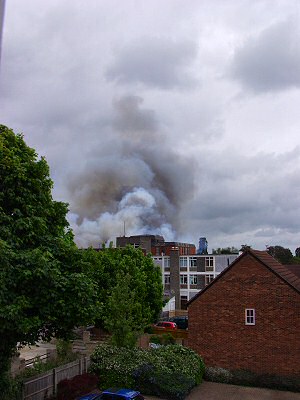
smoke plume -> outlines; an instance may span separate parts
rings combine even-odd
[[[77,244],[82,247],[91,246],[98,246],[102,243],[124,234],[124,226],[127,235],[146,234],[162,234],[166,240],[175,240],[179,222],[180,205],[193,193],[193,167],[192,163],[175,152],[172,147],[172,141],[167,139],[153,111],[141,108],[142,98],[134,96],[124,96],[113,104],[114,112],[109,127],[99,134],[100,140],[89,155],[83,168],[69,176],[67,188],[69,192],[71,211],[70,222],[75,234]]]

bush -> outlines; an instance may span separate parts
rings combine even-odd
[[[140,367],[134,372],[135,383],[135,387],[141,392],[146,395],[153,395],[167,399],[181,400],[185,398],[190,391],[195,385],[195,380],[192,378],[185,375],[180,372],[168,373],[163,373],[156,371],[153,365],[149,364],[145,364]]]
[[[22,396],[21,394],[22,392],[22,380],[18,378],[20,377],[13,378],[8,375],[10,374],[6,374],[1,377],[3,386],[1,387],[6,388],[3,390],[5,391],[0,393],[0,400],[21,400]]]
[[[137,348],[130,349],[126,348],[119,348],[106,345],[102,345],[97,347],[91,357],[91,371],[101,377],[101,388],[113,386],[125,386],[134,388],[146,394],[159,396],[170,399],[182,399],[193,387],[201,382],[204,371],[204,365],[202,359],[194,351],[179,345],[168,345],[160,347],[156,349],[149,349],[145,350]]]
[[[74,399],[79,396],[83,395],[91,391],[97,387],[98,381],[98,377],[93,374],[86,373],[84,374],[75,376],[71,379],[67,379],[63,380],[58,384],[57,389],[57,395],[56,400],[69,400]]]
[[[163,345],[168,345],[175,344],[176,342],[172,334],[170,333],[164,333],[160,335],[152,335],[150,338],[150,342],[153,343]]]
[[[233,375],[230,371],[223,368],[217,367],[206,367],[204,377],[205,380],[214,382],[223,383],[228,383],[232,381]]]
[[[144,333],[153,334],[154,330],[152,326],[150,325],[149,325],[145,327],[144,332]]]
[[[258,374],[248,370],[241,369],[232,371],[232,378],[230,383],[238,385],[259,387],[298,392],[300,392],[300,378],[296,377],[281,376],[272,374]]]
[[[70,341],[63,340],[59,339],[56,344],[57,356],[59,359],[63,359],[64,360],[70,357],[72,357],[73,354],[72,349],[72,342]]]

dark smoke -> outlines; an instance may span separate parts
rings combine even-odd
[[[180,210],[180,206],[193,193],[193,163],[175,152],[172,147],[172,141],[166,139],[166,135],[162,131],[153,111],[141,108],[142,99],[135,96],[127,96],[114,103],[114,115],[109,132],[101,133],[101,141],[97,148],[92,151],[83,169],[69,178],[68,189],[70,193],[72,214],[71,223],[80,246],[99,245],[102,241],[113,240],[123,232],[125,221],[126,235],[152,233],[164,235],[166,240],[176,239],[176,230],[179,226],[178,214]]]

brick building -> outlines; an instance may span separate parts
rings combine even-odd
[[[189,328],[188,342],[190,347],[202,355],[207,366],[216,366],[225,368],[230,370],[245,369],[261,374],[265,373],[286,376],[300,376],[300,270],[294,267],[284,266],[278,262],[266,252],[249,249],[239,257],[213,281],[193,298],[188,304]]]
[[[154,256],[158,256],[165,255],[169,256],[171,252],[174,248],[178,249],[180,255],[185,255],[189,254],[191,255],[196,253],[196,248],[194,244],[178,242],[173,241],[171,242],[165,241],[163,236],[159,235],[137,235],[128,237],[124,236],[116,237],[116,247],[124,247],[129,244],[134,246],[136,248],[141,248],[146,254],[150,253]]]

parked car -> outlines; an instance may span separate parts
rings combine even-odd
[[[174,316],[176,317],[169,318],[169,321],[175,322],[178,328],[181,329],[188,329],[188,317],[186,316]]]
[[[177,328],[177,326],[175,322],[169,321],[161,321],[157,323],[153,326],[156,327],[168,330],[176,330]]]
[[[139,391],[131,390],[132,389],[118,388],[110,388],[106,390],[105,390],[100,394],[90,394],[80,397],[79,400],[144,400],[144,398]]]

